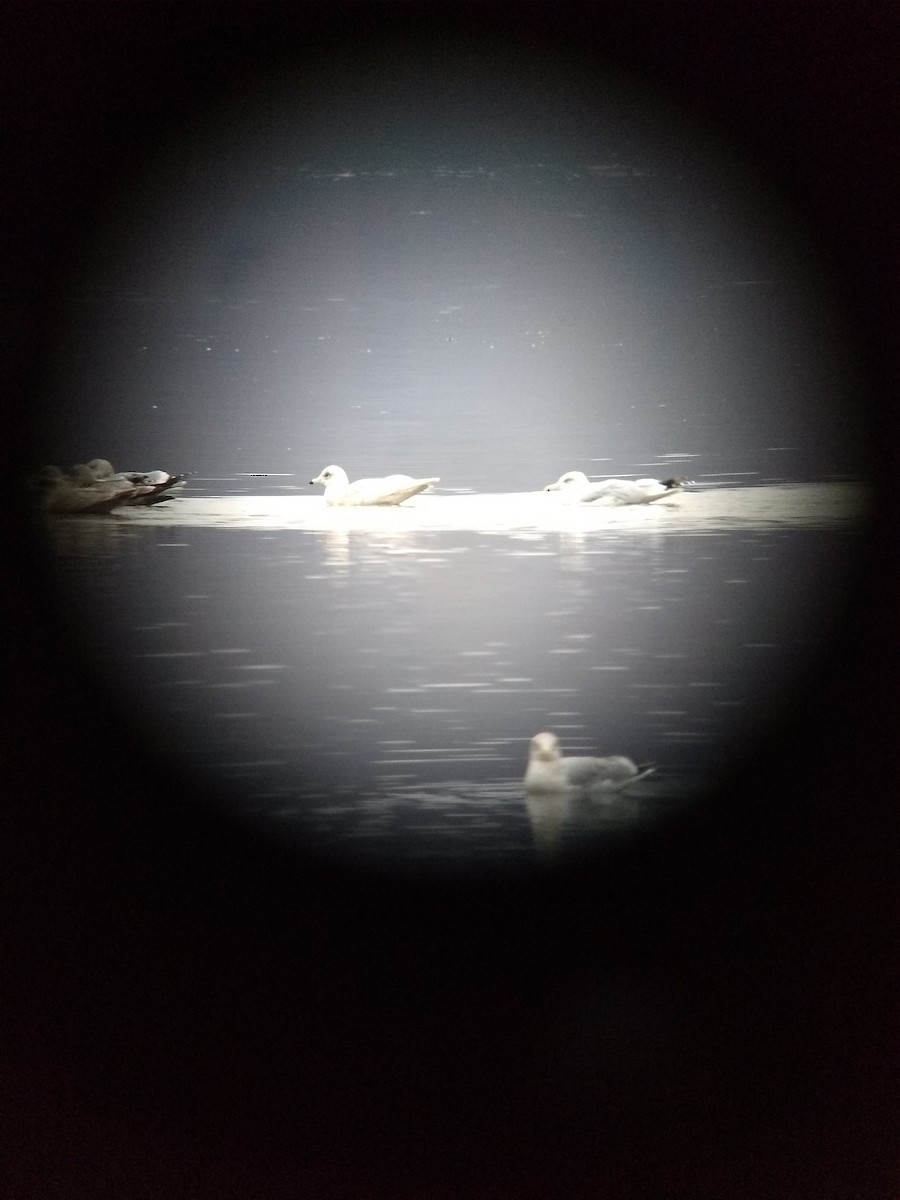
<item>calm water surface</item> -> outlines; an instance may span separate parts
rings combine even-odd
[[[188,495],[158,508],[55,521],[51,533],[63,570],[62,589],[99,664],[126,685],[150,737],[231,805],[271,826],[342,854],[406,865],[524,864],[565,847],[610,839],[678,808],[741,754],[742,743],[783,702],[828,641],[829,619],[851,583],[866,495],[856,484],[695,488],[670,503],[620,509],[570,508],[542,492],[484,496],[436,492],[396,509],[329,510],[310,493]],[[657,771],[625,795],[600,804],[580,798],[565,806],[527,802],[521,784],[530,736],[544,728],[557,732],[567,753],[624,753]]]

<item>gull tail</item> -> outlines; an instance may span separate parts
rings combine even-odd
[[[618,790],[621,790],[641,780],[654,773],[656,769],[654,766],[647,766],[640,769],[639,773],[629,778],[621,783]]]

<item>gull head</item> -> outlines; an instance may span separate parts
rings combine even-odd
[[[563,490],[574,486],[583,487],[587,487],[589,482],[587,477],[583,472],[577,471],[571,471],[565,473],[554,483],[546,485],[543,489],[545,492]]]
[[[346,484],[348,480],[346,473],[338,466],[332,464],[324,468],[316,478],[310,480],[310,486],[319,484],[326,486],[334,482]]]
[[[93,459],[87,463],[87,466],[97,480],[105,480],[110,478],[114,473],[112,465],[109,460],[98,459]]]
[[[550,732],[541,732],[531,738],[529,756],[531,760],[542,762],[557,762],[561,757],[559,740],[556,735]]]

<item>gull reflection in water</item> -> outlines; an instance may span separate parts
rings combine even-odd
[[[526,809],[533,836],[535,848],[540,855],[552,858],[558,854],[562,847],[564,831],[568,823],[570,812],[570,797],[567,791],[553,792],[537,792],[525,791]]]
[[[584,848],[607,834],[621,833],[636,826],[643,815],[640,797],[627,791],[611,792],[596,788],[571,786],[561,791],[525,790],[524,799],[535,850],[542,860],[551,861],[559,857],[564,851]]]
[[[325,543],[326,551],[325,564],[330,567],[338,567],[344,569],[348,569],[350,565],[350,532],[345,529],[331,529],[325,532]]]

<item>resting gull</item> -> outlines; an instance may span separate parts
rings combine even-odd
[[[647,504],[682,490],[687,481],[679,477],[671,478],[662,481],[648,478],[633,480],[613,479],[591,482],[582,471],[570,471],[565,473],[554,483],[545,486],[544,491],[559,491],[567,502],[581,504],[616,505]]]
[[[652,773],[653,767],[641,769],[630,759],[620,756],[601,758],[584,756],[562,757],[559,741],[555,734],[541,731],[530,740],[529,760],[524,779],[526,792],[560,792],[569,788],[593,791],[618,791]]]
[[[152,505],[170,499],[172,491],[185,483],[185,476],[169,474],[163,470],[115,472],[109,460],[93,459],[86,465],[96,480],[105,483],[120,483],[124,488],[128,486],[144,489],[121,503],[132,505]]]
[[[407,475],[395,474],[386,477],[361,479],[351,483],[346,472],[340,466],[330,465],[323,469],[317,478],[310,480],[310,485],[322,484],[325,488],[324,498],[327,506],[351,506],[398,505],[440,481],[439,477],[420,479],[415,479]]]
[[[38,508],[45,512],[64,515],[107,513],[124,504],[132,503],[142,495],[148,494],[153,488],[116,480],[98,481],[86,465],[78,464],[65,473],[55,466],[49,466],[42,469],[32,481],[32,489],[36,499]]]

